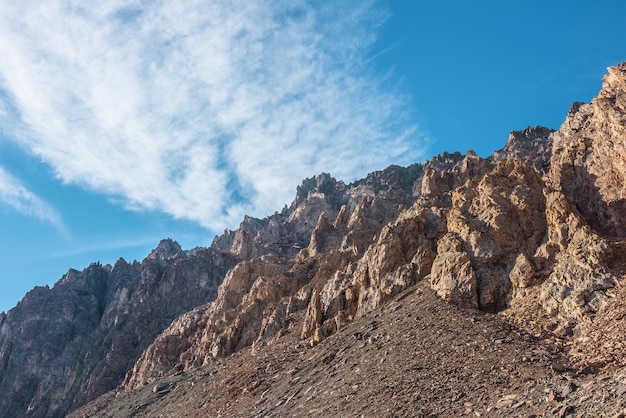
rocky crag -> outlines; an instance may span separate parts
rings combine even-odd
[[[236,262],[236,256],[206,248],[185,252],[172,240],[164,240],[144,261],[129,263],[120,258],[113,266],[96,263],[81,271],[71,270],[51,288],[39,287],[29,292],[18,305],[0,318],[0,416],[63,416],[70,410],[110,390],[119,384],[127,371],[150,343],[177,316],[216,297],[217,289],[225,274]]]
[[[0,413],[9,416],[59,416],[115,387],[119,398],[127,400],[153,386],[154,392],[135,405],[132,414],[150,416],[156,396],[169,396],[171,386],[159,384],[180,375],[219,390],[213,374],[233,374],[221,382],[233,391],[223,405],[226,415],[307,415],[306,411],[279,409],[293,398],[305,401],[309,388],[282,399],[270,409],[262,406],[273,392],[266,379],[281,381],[279,376],[252,370],[246,387],[231,386],[241,372],[220,369],[223,359],[236,358],[225,363],[246,369],[244,358],[291,352],[291,378],[313,378],[315,365],[294,359],[346,343],[346,338],[393,350],[385,341],[396,341],[391,327],[382,335],[366,324],[372,314],[387,325],[400,311],[406,314],[401,327],[421,326],[418,341],[431,341],[431,347],[418,353],[438,361],[448,355],[476,355],[470,339],[457,346],[452,336],[455,328],[461,337],[507,329],[511,334],[496,341],[518,344],[520,352],[493,350],[493,365],[508,354],[512,359],[541,357],[546,363],[537,369],[502,365],[519,391],[535,375],[552,395],[543,410],[564,415],[585,410],[584,399],[597,400],[592,392],[576,404],[562,404],[582,383],[560,390],[548,387],[557,372],[591,373],[626,366],[620,321],[626,314],[621,284],[626,268],[626,63],[610,68],[599,94],[590,104],[574,103],[559,131],[538,127],[512,132],[503,149],[484,159],[471,152],[440,155],[427,162],[404,168],[392,166],[349,185],[324,174],[303,181],[291,206],[265,219],[245,218],[239,228],[217,237],[210,248],[184,252],[173,241],[164,241],[143,263],[118,262],[114,267],[95,264],[82,272],[71,271],[51,289],[35,289],[17,307],[0,317],[0,390]],[[479,414],[477,402],[488,411],[509,417],[511,407],[531,413],[530,403],[539,400],[532,388],[523,394],[490,400],[463,391],[438,414],[464,410]],[[472,318],[477,311],[499,324],[468,330],[457,324],[451,334],[439,325]],[[433,410],[424,396],[400,402],[387,415]],[[408,303],[433,305],[435,295],[461,311],[439,308],[443,315],[438,326],[428,307],[401,307]],[[444,368],[449,373],[483,376],[490,350],[462,372]],[[119,416],[99,404],[76,415]],[[323,404],[332,400],[332,391],[318,397],[319,408],[309,415],[323,415]],[[317,357],[320,369],[333,363],[338,351]],[[413,364],[398,350],[397,369]],[[169,405],[182,416],[193,416],[183,405]],[[384,380],[378,367],[357,368],[367,378],[368,369]],[[390,394],[373,383],[371,396]],[[457,381],[471,390],[484,392],[485,387]],[[259,403],[238,407],[260,393]],[[456,403],[464,397],[473,400],[459,410]],[[380,357],[368,351],[381,364],[396,357]],[[176,400],[194,404],[178,392]]]
[[[265,219],[246,217],[236,231],[228,230],[216,238],[210,247],[184,251],[172,240],[165,240],[143,261],[130,264],[121,259],[113,266],[96,263],[81,271],[71,270],[51,288],[40,287],[30,291],[14,309],[0,316],[0,416],[60,417],[79,406],[117,387],[144,351],[158,358],[158,363],[148,367],[159,371],[157,376],[203,363],[188,353],[179,358],[187,343],[168,334],[181,322],[189,347],[200,344],[194,338],[198,327],[213,326],[211,353],[225,355],[255,342],[263,322],[263,338],[275,337],[279,330],[271,320],[264,319],[265,311],[283,296],[294,294],[318,267],[316,262],[301,261],[294,267],[297,256],[316,234],[318,246],[322,237],[315,231],[320,219],[335,219],[343,208],[370,210],[371,202],[376,201],[374,210],[380,218],[371,227],[375,229],[394,218],[403,204],[411,204],[411,185],[421,172],[421,165],[417,164],[407,168],[391,167],[350,185],[337,181],[327,174],[304,180],[292,205]],[[207,303],[221,308],[210,320],[205,317]],[[366,245],[360,241],[365,229],[355,234],[348,245]],[[283,319],[277,310],[273,316]],[[151,345],[156,338],[160,344]]]

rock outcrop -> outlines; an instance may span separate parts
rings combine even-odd
[[[504,148],[493,153],[489,160],[496,162],[503,159],[515,160],[532,167],[544,176],[550,170],[550,163],[552,152],[554,130],[539,126],[534,127],[529,127],[521,131],[511,131]]]
[[[244,254],[256,256],[229,272],[217,300],[180,317],[145,353],[126,378],[125,387],[131,389],[158,379],[176,370],[188,370],[251,345],[265,344],[293,327],[314,345],[352,321],[384,303],[420,280],[429,277],[433,287],[444,299],[489,311],[504,310],[516,289],[535,284],[532,256],[546,234],[544,184],[539,172],[525,163],[504,158],[483,159],[471,152],[464,156],[458,153],[440,155],[424,166],[392,167],[347,186],[325,175],[304,181],[298,189],[295,201],[281,219],[275,219],[274,228],[302,234],[290,240],[303,247],[291,258],[284,252],[268,254],[263,238],[268,236],[268,222],[248,236],[249,248]],[[513,134],[506,152],[542,167],[549,167],[549,162],[541,160],[551,139],[551,130],[536,128],[525,134]],[[294,315],[304,315],[303,324],[293,325]],[[229,245],[242,248],[235,237]],[[301,238],[306,231],[309,239]]]
[[[551,186],[556,190],[561,191],[582,215],[586,223],[601,234],[618,237],[626,237],[626,191],[624,186],[626,182],[626,63],[609,68],[609,73],[605,76],[602,89],[596,98],[589,104],[576,103],[571,107],[566,121],[555,135],[552,162],[553,168],[550,174]]]

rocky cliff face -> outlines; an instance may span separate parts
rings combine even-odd
[[[485,160],[470,154],[445,154],[426,164],[405,169],[393,167],[348,186],[324,176],[303,182],[289,215],[280,226],[283,230],[294,229],[290,224],[315,225],[309,231],[308,245],[293,257],[259,256],[239,265],[228,273],[217,300],[180,317],[146,351],[125,380],[125,388],[135,388],[178,370],[188,370],[249,346],[269,343],[294,326],[299,327],[301,336],[315,345],[350,322],[386,302],[421,279],[429,277],[433,288],[445,299],[463,305],[493,311],[504,310],[516,289],[534,284],[532,256],[546,234],[544,184],[539,172],[524,163],[506,159]],[[524,153],[511,144],[509,151],[528,156],[534,163],[546,144],[533,138],[521,143],[530,152]],[[302,324],[293,325],[297,315],[305,315]],[[539,162],[541,167],[549,167],[549,162]]]
[[[200,365],[207,356],[226,355],[256,342],[260,344],[279,335],[284,325],[284,313],[288,299],[316,274],[323,257],[297,256],[301,253],[313,254],[332,245],[324,230],[324,220],[335,222],[337,217],[348,222],[347,213],[354,210],[369,211],[372,202],[393,195],[385,204],[374,203],[377,227],[396,216],[401,205],[411,201],[411,187],[422,167],[417,164],[408,168],[394,167],[375,173],[350,186],[323,174],[304,181],[292,206],[265,219],[245,218],[238,229],[216,237],[210,248],[184,251],[172,240],[164,240],[142,263],[120,260],[113,266],[94,264],[81,272],[72,269],[52,288],[35,288],[14,308],[0,318],[0,389],[4,395],[0,399],[0,416],[60,416],[119,385],[128,372],[127,382],[146,381],[146,376],[157,376]],[[350,229],[358,231],[343,245],[366,247],[357,224]],[[133,366],[142,353],[153,362]]]
[[[417,164],[407,168],[393,167],[371,174],[363,180],[347,185],[325,174],[304,180],[291,207],[262,221],[247,218],[235,233],[225,233],[234,237],[230,242],[223,236],[217,239],[221,245],[230,245],[250,257],[227,273],[216,300],[183,315],[175,320],[144,353],[126,378],[124,384],[126,388],[134,388],[153,381],[175,371],[188,370],[253,345],[258,346],[266,344],[281,336],[293,323],[293,315],[305,308],[315,287],[326,282],[328,277],[347,267],[351,261],[357,260],[373,241],[383,225],[396,218],[403,205],[411,204],[413,184],[421,173],[422,166]]]
[[[202,308],[206,321],[199,322],[188,342],[168,351],[174,359],[194,359],[190,364],[172,361],[185,370],[253,344],[265,343],[295,326],[302,337],[314,345],[350,322],[372,310],[422,279],[428,279],[433,290],[443,299],[462,306],[499,313],[539,334],[547,329],[560,335],[583,331],[585,322],[610,300],[606,291],[616,285],[619,278],[605,267],[612,251],[605,235],[623,236],[623,183],[624,158],[622,100],[623,67],[611,69],[601,92],[591,105],[575,104],[560,131],[539,127],[511,132],[504,148],[485,160],[474,154],[443,154],[426,163],[421,171],[400,181],[392,168],[347,187],[326,178],[309,179],[300,187],[290,215],[292,220],[307,212],[309,220],[319,216],[305,247],[293,259],[257,258],[231,271],[216,302]],[[130,389],[172,372],[158,364],[156,353],[162,345],[158,339],[137,364],[125,383]],[[541,330],[532,328],[528,316],[528,303],[544,319]],[[167,331],[176,335],[189,335],[184,315]],[[298,313],[303,316],[302,323],[292,324]],[[271,267],[273,274],[263,273]]]
[[[208,248],[185,253],[174,241],[164,240],[144,261],[130,264],[121,258],[114,266],[94,264],[82,271],[70,270],[53,288],[39,287],[28,293],[18,305],[3,316],[0,329],[0,416],[60,417],[76,407],[116,387],[146,347],[179,315],[216,297],[218,288],[227,270],[235,264],[235,257]]]
[[[582,215],[586,223],[599,233],[619,237],[626,237],[626,199],[624,186],[626,179],[626,122],[626,96],[624,92],[626,85],[626,63],[608,69],[609,73],[605,76],[602,89],[597,97],[589,104],[576,103],[571,107],[566,121],[556,135],[553,153],[553,169],[551,173],[552,187],[562,192]]]
[[[466,155],[445,153],[425,163],[404,168],[392,166],[349,185],[324,174],[304,180],[292,205],[264,219],[245,218],[238,229],[217,236],[210,248],[184,252],[172,241],[165,241],[141,263],[118,262],[114,267],[93,265],[82,272],[72,271],[51,289],[35,289],[13,310],[0,317],[0,389],[8,396],[0,398],[0,413],[27,416],[57,416],[123,382],[120,390],[129,391],[177,372],[213,365],[219,359],[248,348],[262,350],[281,340],[285,334],[296,335],[311,347],[418,284],[454,305],[492,313],[536,335],[554,337],[575,351],[578,364],[589,365],[592,358],[620,363],[618,350],[598,351],[592,342],[602,338],[596,318],[614,318],[610,308],[616,304],[616,288],[625,273],[626,204],[624,200],[626,169],[626,64],[609,69],[600,94],[589,104],[575,103],[558,132],[540,126],[511,133],[504,148],[485,160],[469,150]]]

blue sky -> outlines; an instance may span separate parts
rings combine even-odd
[[[92,262],[113,263],[120,257],[142,260],[161,238],[173,237],[185,248],[209,245],[216,233],[237,227],[244,213],[262,218],[290,203],[301,180],[324,171],[348,182],[387,165],[422,161],[444,151],[475,149],[482,157],[503,146],[510,130],[541,124],[557,129],[573,101],[589,101],[598,92],[606,67],[626,60],[626,2],[608,1],[596,6],[587,1],[518,2],[414,1],[232,1],[202,0],[178,2],[104,0],[85,7],[69,1],[0,0],[0,264],[0,311],[11,309],[32,286],[55,283],[69,268],[82,269]]]

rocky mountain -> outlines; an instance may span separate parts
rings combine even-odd
[[[238,229],[218,236],[209,248],[184,251],[174,241],[164,240],[142,263],[119,261],[114,267],[95,264],[81,272],[71,270],[52,289],[36,288],[0,320],[0,416],[60,416],[113,389],[99,400],[74,412],[72,416],[208,416],[294,416],[361,415],[521,415],[596,416],[626,408],[626,383],[623,379],[626,305],[621,283],[626,272],[626,63],[610,68],[599,94],[590,104],[574,103],[559,130],[536,127],[512,132],[503,148],[484,160],[473,152],[442,154],[423,164],[390,167],[349,185],[323,174],[304,180],[292,205],[264,219],[245,218]]]
[[[52,288],[38,287],[28,293],[18,305],[0,318],[0,407],[0,416],[63,416],[72,409],[116,387],[143,351],[174,318],[198,305],[214,299],[225,274],[237,261],[235,255],[210,249],[182,251],[178,244],[170,240],[165,240],[143,261],[130,264],[121,258],[112,266],[95,263],[82,271],[70,270]]]
[[[387,194],[394,195],[393,199],[377,208],[381,224],[396,216],[400,205],[411,201],[411,187],[422,167],[418,164],[407,168],[391,167],[350,186],[337,181],[327,174],[304,180],[291,207],[264,219],[246,217],[236,231],[227,231],[216,238],[210,247],[184,251],[172,240],[164,240],[141,262],[128,263],[121,258],[114,266],[93,264],[81,272],[72,269],[51,288],[41,287],[29,292],[16,307],[0,317],[0,392],[0,416],[60,417],[77,407],[115,388],[123,382],[142,353],[158,355],[158,369],[169,371],[200,364],[196,358],[181,360],[168,354],[172,350],[180,351],[183,343],[167,336],[182,320],[186,338],[194,337],[193,327],[207,326],[207,318],[195,318],[210,301],[220,305],[225,318],[216,317],[210,321],[222,342],[210,349],[224,355],[251,344],[252,332],[258,332],[265,310],[284,295],[294,293],[299,288],[298,275],[306,277],[316,268],[314,263],[300,263],[301,272],[289,273],[289,269],[301,249],[308,246],[319,219],[336,218],[343,207],[368,208],[368,201]],[[258,299],[240,301],[249,292],[257,292]],[[273,336],[272,324],[265,325],[265,336]],[[165,341],[163,346],[149,346],[155,339]],[[240,327],[247,327],[244,337],[231,335],[243,332]],[[256,278],[267,277],[267,283]],[[254,290],[247,289],[255,282]]]

